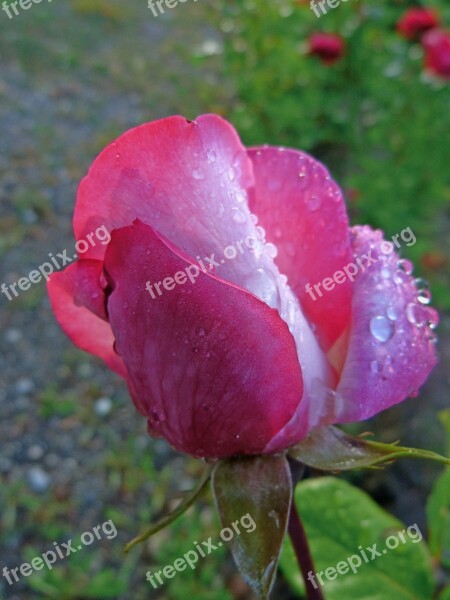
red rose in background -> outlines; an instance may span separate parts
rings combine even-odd
[[[434,74],[445,79],[450,80],[450,32],[440,29],[433,29],[425,34],[421,41],[425,55],[425,68]]]
[[[318,56],[325,64],[330,65],[336,62],[343,56],[345,49],[344,40],[338,35],[326,33],[313,33],[309,38],[309,54]]]
[[[52,307],[65,333],[81,348],[102,358],[106,364],[126,379],[136,407],[148,420],[150,433],[164,436],[175,448],[196,456],[219,457],[280,451],[302,439],[317,425],[365,419],[405,399],[422,385],[437,360],[431,326],[437,323],[436,311],[421,303],[408,266],[383,244],[382,232],[364,226],[350,227],[341,192],[324,167],[304,152],[268,147],[245,149],[231,125],[215,115],[205,115],[192,122],[175,116],[129,130],[101,153],[79,186],[74,218],[75,237],[78,241],[98,227],[106,227],[112,235],[109,244],[90,247],[81,260],[52,275],[48,285]],[[357,258],[362,262],[357,277],[342,277],[343,269]],[[305,286],[322,281],[322,293],[314,299]],[[340,271],[340,281],[331,287],[329,280]]]
[[[398,22],[397,25],[397,29],[400,34],[407,39],[417,39],[428,30],[436,27],[439,23],[439,18],[435,11],[429,9],[419,8],[413,8],[406,11]]]

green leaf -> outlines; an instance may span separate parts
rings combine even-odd
[[[446,470],[435,483],[428,499],[426,510],[429,530],[429,543],[431,552],[445,567],[450,567],[450,470]]]
[[[401,457],[418,458],[424,458],[450,465],[450,459],[429,451],[402,447],[395,444],[385,444],[352,437],[335,427],[326,427],[313,430],[303,442],[289,449],[289,456],[311,467],[326,471],[342,471],[375,466]]]
[[[379,507],[369,496],[344,481],[331,477],[301,481],[295,492],[295,501],[304,523],[316,568],[316,585],[320,586],[319,573],[324,585],[322,589],[326,600],[432,600],[434,587],[431,558],[416,524],[407,527]],[[300,595],[303,589],[291,543],[287,541],[282,553],[280,565],[287,580]],[[381,555],[373,557],[371,548]],[[353,570],[349,564],[348,559],[355,565]],[[364,560],[363,551],[369,561]],[[342,573],[337,572],[337,564]],[[396,549],[388,549],[397,545]]]
[[[448,586],[442,591],[437,600],[450,600],[450,586]]]
[[[281,548],[286,532],[292,493],[292,482],[287,459],[283,456],[251,457],[231,459],[218,463],[212,477],[212,487],[215,500],[223,527],[230,527],[244,516],[252,518],[256,526],[254,531],[234,536],[229,543],[237,566],[248,583],[262,599],[267,599],[274,581]]]

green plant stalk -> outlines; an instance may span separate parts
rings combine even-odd
[[[195,501],[201,493],[211,475],[213,466],[208,466],[208,467],[203,474],[197,487],[187,495],[176,509],[151,526],[128,543],[124,548],[124,552],[127,553],[136,545],[145,541],[150,537],[170,524],[185,512]]]

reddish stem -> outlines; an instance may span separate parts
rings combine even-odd
[[[325,600],[317,580],[313,577],[315,573],[315,569],[308,542],[305,530],[295,504],[294,498],[292,501],[289,521],[288,530],[301,572],[306,585],[307,600]]]

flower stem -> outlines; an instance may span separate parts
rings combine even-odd
[[[141,534],[136,537],[125,546],[124,552],[127,553],[136,545],[145,541],[150,537],[171,523],[187,510],[195,501],[202,491],[210,477],[213,467],[212,465],[207,467],[203,474],[197,487],[189,493],[174,511],[164,517],[159,521],[151,526]]]
[[[315,569],[308,542],[305,530],[296,507],[294,498],[292,501],[288,529],[289,535],[291,539],[297,559],[299,565],[305,582],[307,600],[325,600],[318,582],[310,575],[315,575]]]

